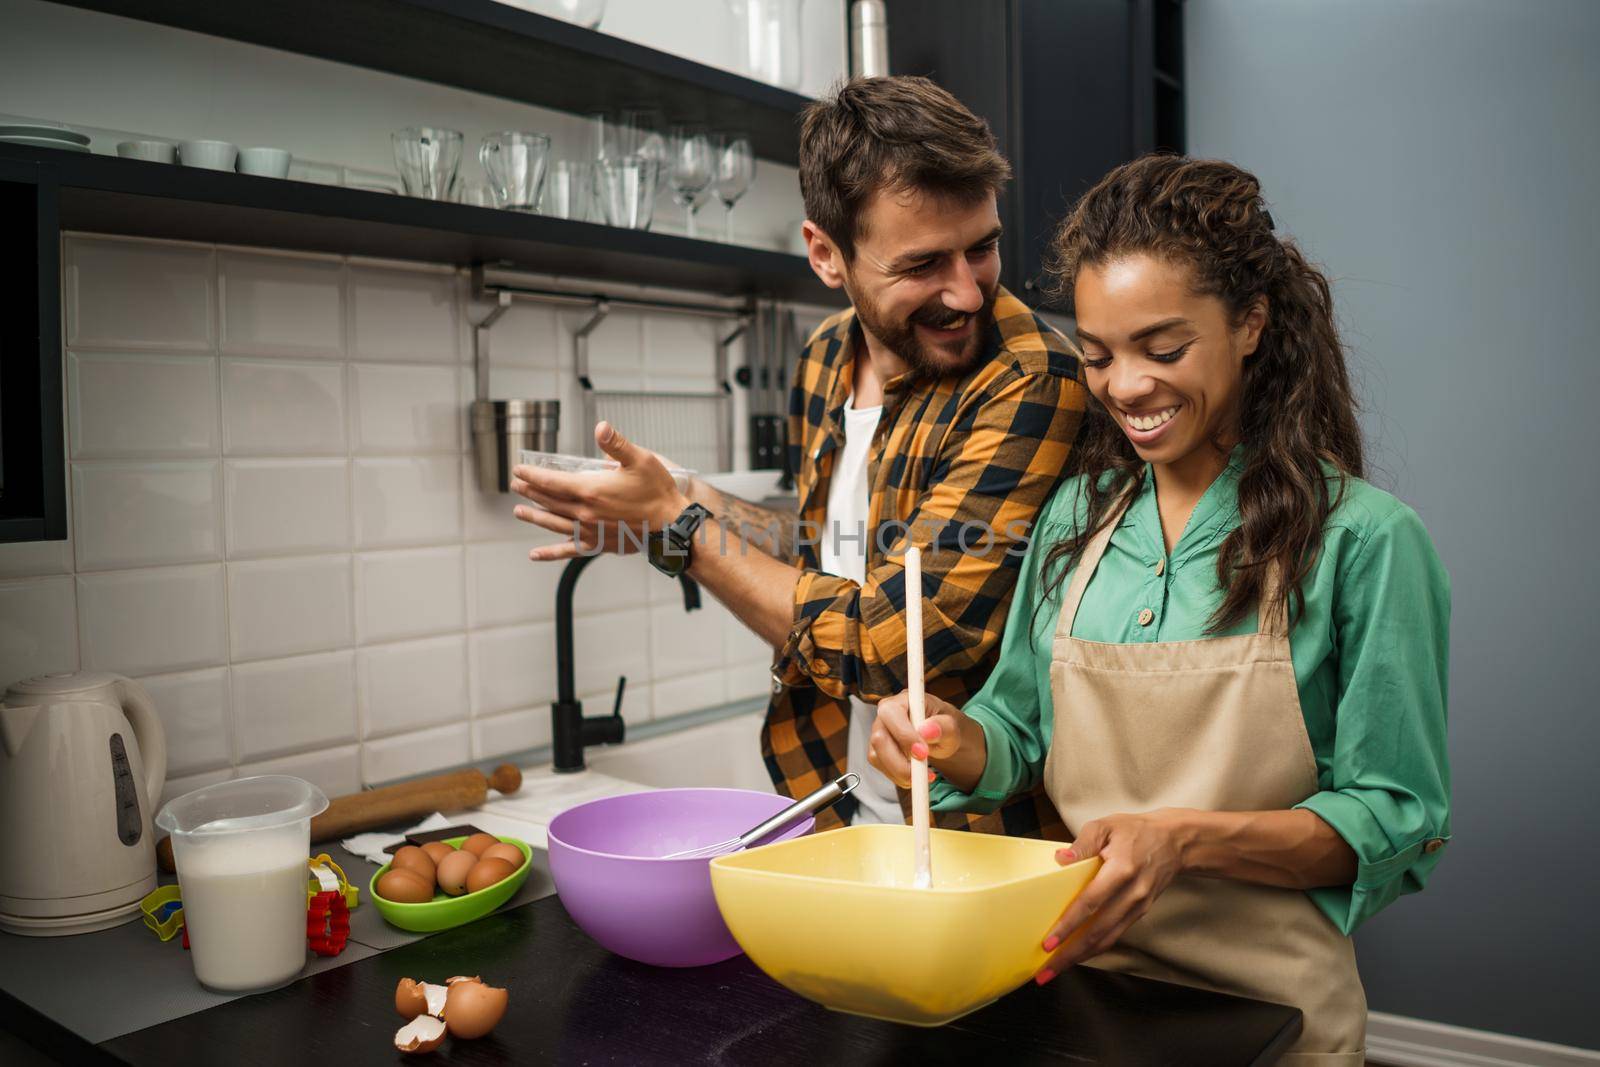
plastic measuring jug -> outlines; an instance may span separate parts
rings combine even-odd
[[[168,802],[156,816],[156,825],[170,833],[196,978],[206,987],[224,991],[260,989],[284,982],[298,974],[305,963],[310,819],[328,807],[327,797],[313,784],[292,776],[268,775],[238,779],[201,788]]]

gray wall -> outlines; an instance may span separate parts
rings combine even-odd
[[[1371,1009],[1590,1048],[1600,1047],[1597,799],[1600,720],[1593,693],[1600,654],[1596,460],[1600,447],[1600,1],[1573,0],[1188,0],[1186,31],[1189,152],[1232,160],[1259,175],[1277,222],[1329,269],[1363,391],[1375,481],[1414,505],[1427,524],[1453,579],[1450,748],[1454,775],[1454,839],[1427,892],[1401,900],[1357,934]]]

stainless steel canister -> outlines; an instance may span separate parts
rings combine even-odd
[[[518,463],[520,452],[524,450],[553,452],[557,450],[560,401],[514,399],[510,400],[475,400],[471,407],[473,437],[479,488],[486,492],[508,492],[512,467]]]
[[[889,72],[887,14],[885,0],[855,0],[850,9],[850,72],[853,77],[887,76]]]

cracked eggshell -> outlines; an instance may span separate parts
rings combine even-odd
[[[445,986],[417,982],[410,978],[402,978],[397,986],[395,1002],[397,1011],[405,1018],[410,1019],[422,1014],[437,1016],[442,1015],[446,999],[447,991]]]
[[[508,1002],[508,993],[506,989],[487,986],[477,979],[454,981],[449,987],[444,1016],[446,1026],[453,1037],[461,1039],[476,1039],[488,1034],[505,1014]]]
[[[447,1032],[447,1028],[443,1021],[433,1016],[424,1014],[417,1016],[397,1031],[394,1040],[395,1049],[405,1053],[428,1053],[437,1049],[442,1042]]]

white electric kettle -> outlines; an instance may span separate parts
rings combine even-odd
[[[166,780],[166,747],[163,731],[150,697],[137,683],[110,673],[52,674],[15,683],[0,704],[0,929],[31,935],[69,934],[112,927],[135,917],[143,897],[156,887],[155,854],[151,817]]]

